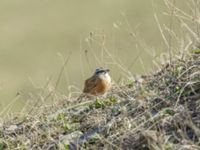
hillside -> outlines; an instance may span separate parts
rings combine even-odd
[[[130,81],[124,85],[113,85],[113,88],[106,98],[83,98],[77,102],[77,98],[63,100],[59,104],[44,108],[38,112],[32,113],[24,117],[17,117],[3,123],[0,128],[0,149],[46,149],[50,150],[59,149],[113,149],[156,150],[172,150],[179,149],[190,150],[200,149],[200,54],[193,54],[187,58],[174,60],[169,64],[163,65],[161,70],[150,75],[144,75],[134,81]]]

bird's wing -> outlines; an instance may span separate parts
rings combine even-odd
[[[97,84],[98,80],[97,82],[98,78],[95,76],[93,76],[91,77],[85,81],[85,84],[83,92],[86,93],[88,93],[97,86]]]

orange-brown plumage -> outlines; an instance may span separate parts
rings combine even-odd
[[[103,73],[99,73],[95,74],[91,77],[85,81],[85,84],[83,92],[86,93],[96,96],[101,95],[103,95],[110,89],[111,85],[111,81],[110,77],[107,72],[109,71],[106,70],[101,72]]]

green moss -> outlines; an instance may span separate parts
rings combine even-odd
[[[181,91],[181,87],[179,87],[178,85],[175,87],[176,93],[180,93]]]
[[[134,86],[134,81],[130,79],[126,81],[125,84],[126,86],[130,88]]]
[[[4,150],[6,147],[6,145],[4,143],[0,142],[0,150]]]
[[[91,109],[96,108],[94,109],[105,108],[106,106],[110,106],[116,104],[118,102],[116,98],[112,97],[107,98],[109,99],[96,99],[96,100],[93,104],[89,105],[90,110]]]
[[[105,106],[105,104],[103,100],[96,99],[98,100],[95,101],[95,105],[94,103],[96,109],[100,108],[104,108]]]
[[[69,145],[65,145],[65,150],[70,150],[70,149]]]
[[[64,131],[66,132],[70,130],[71,130],[70,126],[68,122],[68,116],[67,118],[66,114],[59,114],[57,118],[57,120],[62,122]]]
[[[163,114],[169,114],[167,115],[174,116],[175,115],[175,111],[173,109],[169,108],[165,108],[163,112],[165,113]]]
[[[196,50],[191,50],[192,53],[196,54],[200,54],[200,49],[194,49]]]
[[[116,104],[118,101],[116,98],[112,97],[110,97],[109,100],[112,104]]]

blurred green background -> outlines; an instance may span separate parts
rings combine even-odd
[[[10,103],[17,93],[21,93],[21,97],[14,102],[10,108],[10,111],[19,111],[23,106],[37,90],[43,88],[48,79],[52,77],[51,83],[54,87],[64,60],[71,53],[69,61],[65,67],[64,73],[57,90],[60,94],[67,95],[69,92],[69,85],[74,85],[75,91],[80,92],[83,87],[84,80],[92,74],[95,68],[101,66],[110,68],[113,81],[117,82],[120,76],[127,78],[127,72],[122,70],[128,70],[134,75],[145,73],[149,72],[152,68],[152,60],[162,52],[164,45],[153,15],[155,13],[153,9],[155,7],[156,12],[161,22],[165,22],[168,18],[162,15],[165,8],[163,1],[155,0],[153,5],[151,0],[57,0],[34,0],[30,1],[24,0],[1,0],[0,3],[0,109],[2,110]],[[122,64],[128,68],[118,67]],[[107,51],[111,54],[112,58],[108,55]],[[135,33],[137,38],[133,37]]]

